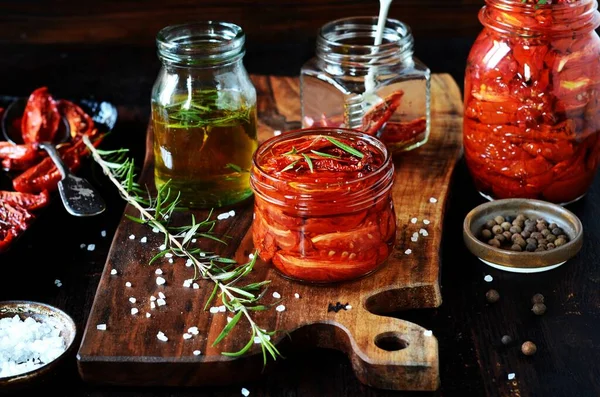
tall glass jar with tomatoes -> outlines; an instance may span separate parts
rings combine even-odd
[[[465,78],[464,146],[466,162],[479,192],[489,199],[514,197],[535,198],[563,204],[575,201],[584,196],[595,176],[600,156],[600,39],[595,30],[600,24],[597,0],[486,0],[486,4],[478,15],[484,28],[474,43],[468,59]]]

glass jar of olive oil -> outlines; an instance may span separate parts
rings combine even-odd
[[[249,171],[252,161],[252,156],[257,147],[256,91],[243,64],[245,35],[240,27],[231,23],[207,21],[166,27],[157,34],[158,56],[163,64],[153,88],[151,101],[154,142],[154,176],[157,190],[168,183],[171,193],[180,194],[181,205],[191,208],[216,208],[240,202],[252,194],[249,183]]]

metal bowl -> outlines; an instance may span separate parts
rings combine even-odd
[[[578,217],[570,211],[559,205],[539,200],[517,198],[496,200],[479,205],[468,213],[464,220],[463,227],[463,238],[467,248],[483,262],[490,266],[502,270],[521,273],[532,273],[546,271],[559,267],[579,252],[583,242],[583,227]],[[549,222],[555,223],[561,227],[569,238],[569,242],[551,250],[539,252],[518,252],[494,247],[480,240],[477,236],[486,222],[498,215],[513,217],[521,213],[529,217],[543,218]]]
[[[39,322],[50,324],[60,330],[60,335],[63,339],[65,347],[65,351],[59,356],[52,361],[33,370],[16,375],[5,377],[0,377],[0,390],[5,391],[11,391],[39,383],[55,372],[68,354],[72,347],[77,333],[76,325],[71,317],[61,310],[55,307],[42,303],[27,301],[4,301],[0,303],[0,318],[13,317],[17,314],[23,320],[28,317],[30,317]]]

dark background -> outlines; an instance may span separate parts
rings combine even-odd
[[[378,1],[306,0],[225,1],[41,0],[5,0],[0,2],[0,95],[27,95],[37,87],[47,86],[55,97],[92,97],[113,102],[120,112],[115,132],[103,143],[104,148],[128,147],[141,165],[149,113],[150,91],[160,65],[155,53],[155,34],[166,25],[204,19],[226,20],[241,25],[247,33],[246,66],[250,73],[298,76],[301,65],[313,55],[316,32],[321,25],[336,18],[378,14]],[[497,271],[485,266],[468,253],[462,242],[461,226],[465,213],[481,202],[461,161],[456,173],[445,226],[442,250],[442,294],[444,302],[439,309],[399,313],[395,314],[432,330],[439,341],[441,388],[435,396],[499,396],[588,397],[600,396],[600,268],[598,248],[600,244],[600,185],[597,180],[586,198],[570,207],[583,221],[585,234],[583,251],[566,265],[550,272],[525,276]],[[96,167],[82,168],[81,173],[99,187],[110,206],[104,214],[87,220],[68,216],[57,199],[40,217],[15,248],[0,257],[0,300],[27,299],[51,303],[72,315],[81,331],[84,327],[115,230],[123,212],[124,204]],[[238,384],[233,373],[231,386],[187,390],[144,388],[114,388],[84,384],[77,375],[74,355],[63,372],[41,387],[27,391],[25,395],[55,392],[62,396],[130,396],[143,397],[190,396],[239,396],[241,387],[247,387],[253,396],[382,396],[433,395],[386,392],[365,387],[356,380],[346,357],[338,352],[316,350],[292,353],[277,365],[272,374],[254,382]],[[471,45],[481,27],[476,16],[484,0],[394,0],[390,16],[408,23],[414,31],[416,55],[435,73],[450,73],[462,88],[464,66]],[[538,353],[533,357],[522,356],[517,345],[505,348],[498,343],[502,334],[511,334],[519,344],[528,338],[538,344]],[[539,291],[546,296],[549,311],[542,317],[531,315],[529,299]],[[485,303],[484,294],[491,286],[499,291],[502,299],[492,307]],[[79,249],[80,243],[96,243],[94,252]],[[9,179],[0,172],[0,186],[9,186]],[[483,275],[492,274],[494,283],[484,283]],[[507,373],[516,373],[516,381],[507,381]],[[54,286],[54,279],[62,280],[62,288]],[[107,238],[100,238],[101,229],[108,232]]]

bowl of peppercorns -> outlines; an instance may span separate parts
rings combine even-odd
[[[523,273],[532,273],[550,270],[561,265],[578,253],[582,246],[583,230],[580,220],[574,213],[559,205],[539,200],[515,198],[496,200],[479,205],[468,213],[463,224],[463,237],[467,248],[483,262],[490,266],[502,270]]]

